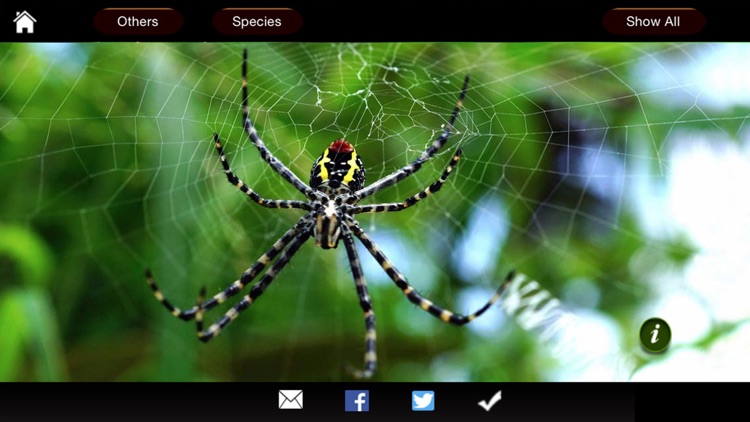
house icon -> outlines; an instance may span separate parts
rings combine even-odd
[[[34,32],[34,24],[37,20],[26,11],[22,12],[16,12],[16,18],[13,20],[16,24],[16,33],[20,34],[26,32],[24,33],[30,34]]]

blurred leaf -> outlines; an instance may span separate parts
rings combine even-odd
[[[0,336],[0,381],[10,381],[15,380],[23,367],[22,362],[23,357],[22,353],[24,344],[24,338],[27,332],[27,325],[24,317],[23,300],[21,292],[17,290],[13,290],[0,297],[0,326],[3,327],[3,332]]]
[[[42,286],[46,283],[53,264],[53,258],[51,253],[44,242],[35,233],[28,229],[17,225],[0,225],[0,255],[6,255],[10,257],[11,262],[15,264],[21,280],[28,286]]]
[[[34,363],[35,379],[41,381],[62,381],[67,378],[64,364],[65,360],[54,309],[51,302],[44,292],[34,289],[23,293],[21,297],[23,308],[23,316],[27,321],[28,330],[27,335],[28,343]]]
[[[3,328],[3,334],[0,339],[0,381],[26,380],[29,376],[38,381],[63,381],[66,377],[64,367],[64,357],[54,311],[49,300],[44,292],[37,289],[13,289],[6,293],[0,300],[0,323]],[[23,371],[25,359],[32,361],[34,374],[28,374]]]

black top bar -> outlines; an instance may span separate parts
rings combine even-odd
[[[217,1],[197,3],[181,1],[144,2],[123,0],[94,2],[83,4],[46,4],[39,1],[10,0],[0,5],[0,41],[29,42],[156,41],[240,42],[257,41],[371,42],[412,41],[477,41],[496,42],[521,41],[750,41],[750,32],[746,31],[746,15],[730,2],[668,2],[659,4],[659,8],[644,7],[644,3],[610,2],[583,5],[566,2],[494,2],[459,1],[446,8],[435,2],[400,2],[389,0],[369,2],[272,1],[257,2]],[[110,8],[132,8],[118,15]],[[23,25],[33,23],[32,33]],[[230,9],[254,9],[235,13]],[[25,10],[32,21],[21,15]],[[619,13],[612,14],[612,9],[621,9]]]

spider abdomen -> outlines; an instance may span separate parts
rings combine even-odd
[[[340,138],[331,143],[316,161],[311,171],[310,184],[312,188],[326,193],[339,194],[349,192],[354,192],[363,188],[365,181],[365,172],[363,164],[356,150],[346,139]]]

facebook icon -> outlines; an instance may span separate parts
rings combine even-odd
[[[345,390],[345,411],[350,412],[369,412],[369,390]]]

